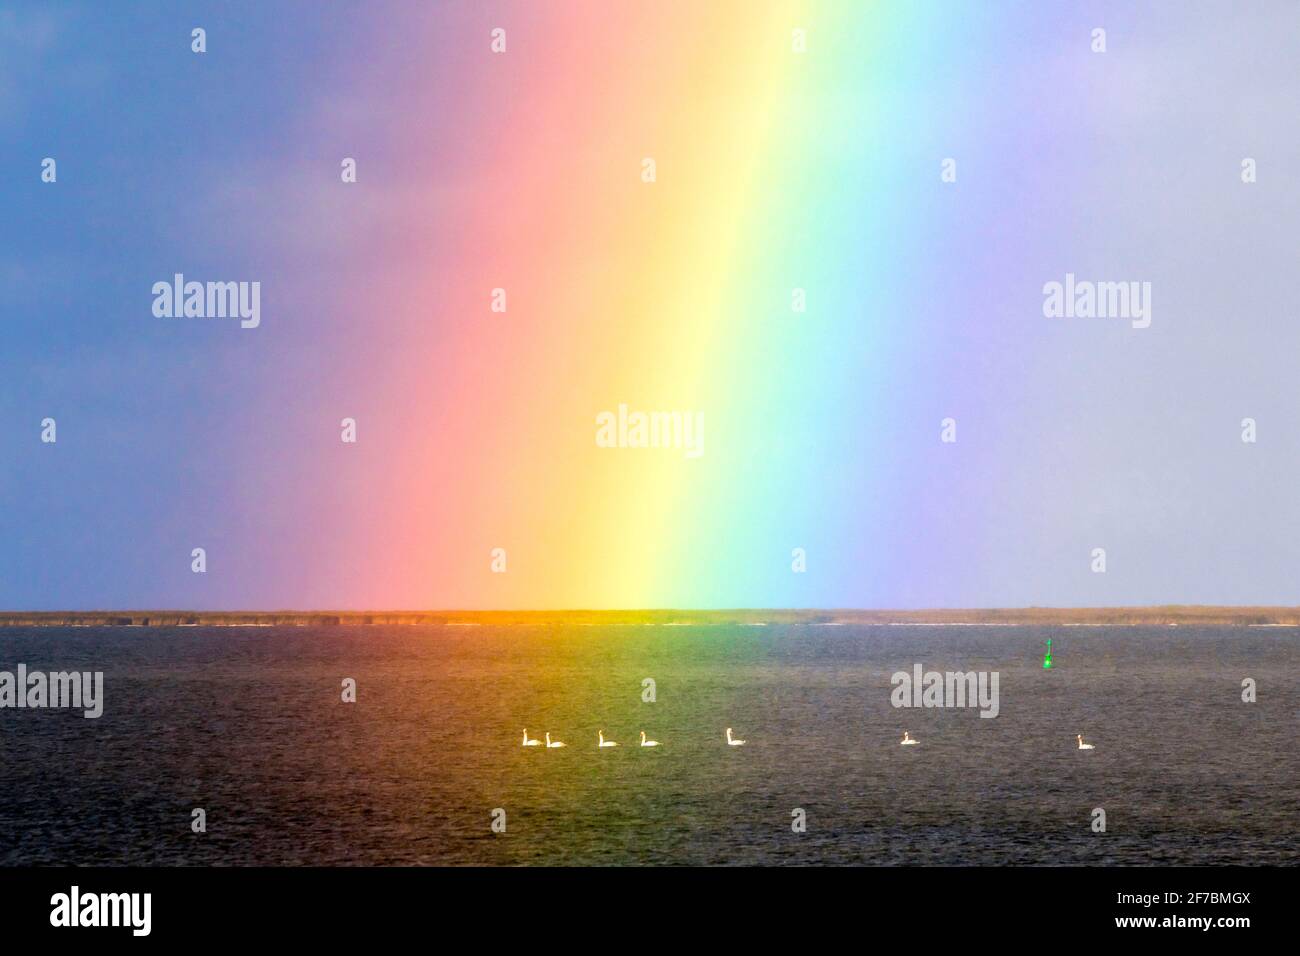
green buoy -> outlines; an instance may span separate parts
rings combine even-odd
[[[1044,669],[1049,669],[1053,666],[1052,661],[1050,647],[1051,649],[1051,640],[1047,639],[1047,649],[1042,665]]]

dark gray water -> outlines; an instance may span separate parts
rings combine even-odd
[[[98,721],[65,711],[0,709],[0,864],[1279,864],[1300,862],[1300,760],[1296,745],[1300,677],[1300,631],[1285,628],[662,627],[515,627],[0,629],[0,669],[103,670],[106,704]],[[999,671],[1000,716],[981,720],[976,709],[894,709],[889,676],[920,661],[927,669]],[[523,727],[567,742],[562,751],[520,746]],[[1245,676],[1258,682],[1258,703],[1240,701]],[[191,833],[191,810],[206,809],[207,833]],[[340,701],[344,677],[358,681],[357,703]],[[664,744],[655,751],[634,747],[641,729]],[[1106,809],[1107,833],[1089,828],[1094,807]],[[491,812],[506,811],[506,834],[490,832]],[[793,809],[806,811],[807,833],[791,832]],[[656,681],[657,702],[642,703],[642,679]],[[1040,667],[1047,637],[1053,638],[1053,670]],[[744,747],[725,746],[726,726],[748,741]],[[598,752],[597,729],[622,746]],[[1097,745],[1091,753],[1076,750],[1076,733]],[[897,746],[904,728],[922,744]]]

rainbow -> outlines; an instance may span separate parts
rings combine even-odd
[[[749,3],[566,4],[546,9],[520,5],[426,24],[429,47],[388,109],[402,116],[381,148],[358,152],[359,182],[331,226],[352,233],[365,221],[365,271],[384,278],[345,290],[341,306],[379,340],[355,345],[383,382],[360,419],[361,442],[330,454],[368,504],[351,529],[318,523],[312,570],[324,604],[380,607],[680,607],[868,605],[892,596],[881,536],[895,537],[903,458],[917,453],[896,431],[921,401],[926,442],[934,444],[942,414],[925,366],[934,307],[917,304],[933,292],[934,255],[955,191],[940,180],[945,141],[973,168],[990,148],[961,107],[956,69],[981,25],[945,6]],[[596,417],[621,406],[698,412],[709,424],[701,457],[599,447]],[[941,135],[925,115],[947,91],[955,95]],[[795,548],[805,549],[812,574],[791,571]],[[506,573],[489,569],[493,548],[505,549]],[[505,53],[488,48],[494,27],[505,29]],[[367,219],[384,209],[382,231]]]

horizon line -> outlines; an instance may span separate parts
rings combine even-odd
[[[117,609],[0,611],[0,626],[170,626],[293,625],[580,624],[700,624],[947,625],[1179,625],[1211,625],[1300,626],[1300,606],[1170,604],[1066,607],[1053,606],[899,609],[834,608],[751,608],[507,609],[267,610]]]

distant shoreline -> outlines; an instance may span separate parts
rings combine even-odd
[[[1144,607],[893,610],[791,610],[787,609],[683,610],[434,611],[183,611],[179,610],[0,612],[0,627],[332,626],[509,625],[541,626],[692,625],[764,625],[768,624],[937,626],[942,625],[1029,626],[1252,626],[1300,627],[1300,607],[1250,607],[1177,605]]]

